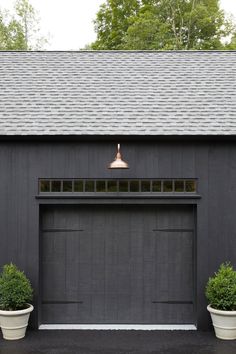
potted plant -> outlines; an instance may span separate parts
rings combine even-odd
[[[19,339],[24,337],[28,323],[29,316],[33,309],[33,306],[29,303],[32,299],[33,291],[30,282],[26,277],[24,273],[18,269],[13,263],[4,265],[2,273],[0,275],[0,324],[2,331],[4,339],[13,340]]]
[[[212,321],[215,331],[216,337],[222,339],[231,340],[236,339],[236,272],[230,263],[223,263],[213,277],[209,278],[206,288],[206,297],[210,303],[207,308],[211,315]]]

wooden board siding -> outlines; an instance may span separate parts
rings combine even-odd
[[[194,259],[193,254],[194,223],[193,206],[160,206],[156,207],[116,206],[83,207],[71,206],[55,206],[43,208],[42,214],[42,323],[80,323],[173,324],[188,324],[195,323],[194,304],[195,299],[193,286],[194,280]]]
[[[229,259],[236,267],[236,210],[235,206],[236,198],[236,143],[232,141],[201,141],[192,137],[191,141],[170,140],[124,141],[115,139],[111,141],[85,141],[81,142],[57,141],[52,142],[26,141],[0,142],[0,233],[1,237],[0,258],[0,265],[12,261],[22,268],[31,279],[34,290],[34,300],[35,310],[31,317],[31,323],[36,329],[41,321],[39,307],[41,299],[39,288],[40,275],[39,262],[39,225],[40,201],[35,198],[38,192],[38,178],[125,178],[198,178],[198,186],[201,199],[196,201],[196,227],[197,235],[196,239],[197,309],[197,326],[202,329],[209,328],[210,320],[206,308],[204,290],[207,279],[218,267],[221,262]],[[129,162],[130,169],[125,171],[112,171],[107,169],[107,164],[114,158],[117,141],[121,143],[124,159]],[[177,203],[178,199],[170,202]],[[53,203],[49,199],[46,203]],[[127,203],[123,199],[122,204]],[[64,201],[52,201],[58,203]]]

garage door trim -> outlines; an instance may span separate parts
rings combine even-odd
[[[50,329],[49,327],[55,328],[55,326],[60,326],[60,328],[64,328],[71,329],[75,328],[76,329],[105,329],[111,328],[118,329],[120,328],[125,329],[125,328],[129,329],[133,328],[134,329],[147,329],[145,330],[154,329],[160,330],[163,329],[178,329],[196,329],[196,326],[194,324],[176,325],[156,325],[150,324],[152,325],[141,324],[115,325],[117,324],[105,325],[92,324],[86,325],[81,324],[77,325],[69,325],[65,324],[53,325],[44,324],[40,323],[40,319],[39,317],[40,329]],[[189,206],[193,204],[195,205],[192,210],[193,210],[194,229],[193,230],[193,246],[194,258],[195,260],[193,265],[194,279],[194,308],[196,305],[196,288],[195,290],[196,284],[196,211],[197,213],[196,203],[187,203],[185,201],[184,205]],[[157,229],[154,231],[168,231],[163,229]],[[137,204],[132,202],[130,204],[138,206]],[[191,231],[188,229],[183,229],[182,231]],[[178,204],[182,205],[182,203],[174,203],[175,205]],[[144,205],[143,200],[140,204]],[[45,204],[49,205],[52,203],[47,203]],[[156,203],[154,204],[159,205],[160,203]],[[78,202],[75,204],[80,205]],[[161,203],[161,204],[165,205],[165,203]],[[174,205],[171,202],[170,205]],[[39,297],[39,303],[40,301],[40,295]],[[179,231],[179,229],[175,231]],[[51,204],[54,205],[54,203]],[[100,203],[103,204],[105,203]],[[171,231],[173,230],[168,230]],[[195,311],[196,313],[196,308]]]

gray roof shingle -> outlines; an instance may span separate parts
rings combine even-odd
[[[236,51],[181,51],[177,52],[137,51],[82,51],[78,52],[0,52],[0,135],[166,135],[236,135]]]

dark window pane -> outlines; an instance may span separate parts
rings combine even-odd
[[[150,181],[141,181],[141,192],[150,192]]]
[[[45,180],[41,180],[40,183],[40,192],[50,192],[50,181]]]
[[[86,181],[85,182],[85,192],[94,192],[94,190],[95,184],[93,180],[88,180]]]
[[[72,192],[72,181],[63,181],[63,192]]]
[[[101,181],[103,180],[99,181],[96,181],[96,192],[106,192],[106,185],[105,181]]]
[[[174,182],[175,186],[175,192],[184,192],[184,182],[183,180],[179,180]]]
[[[154,180],[152,183],[152,191],[155,192],[161,192],[161,181],[159,180]]]
[[[128,181],[125,181],[121,180],[120,182],[119,180],[119,192],[128,192]]]
[[[61,192],[61,181],[59,180],[54,180],[52,181],[51,182],[51,191],[54,192]]]
[[[133,180],[135,181],[130,181],[130,192],[139,192],[139,181]]]
[[[188,180],[186,181],[185,182],[185,188],[186,192],[196,192],[196,181]]]
[[[111,181],[111,180],[107,182],[107,191],[110,192],[117,192],[117,181]]]
[[[171,180],[165,180],[167,181],[163,181],[163,191],[166,192],[172,192],[173,190],[173,185]]]
[[[83,180],[75,180],[74,183],[74,192],[83,192]]]

